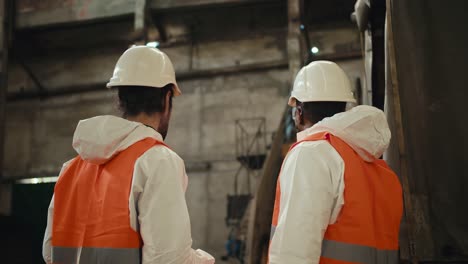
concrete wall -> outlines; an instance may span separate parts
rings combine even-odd
[[[276,128],[286,105],[290,87],[288,68],[279,68],[216,76],[211,78],[193,78],[179,83],[184,95],[175,99],[172,119],[167,142],[186,162],[190,182],[186,196],[192,223],[194,246],[205,249],[218,257],[224,253],[224,244],[229,230],[225,227],[226,205],[226,195],[233,192],[234,176],[240,165],[236,160],[235,149],[235,119],[258,117],[266,117],[267,141]],[[78,120],[104,114],[117,114],[114,94],[102,87],[102,91],[98,91],[50,98],[41,100],[35,99],[8,103],[7,111],[5,162],[4,174],[11,178],[57,175],[62,163],[75,155],[71,145],[72,135]],[[213,69],[258,63],[265,63],[286,60],[285,32],[276,32],[232,40],[213,40],[198,44],[191,57],[190,46],[184,45],[164,49],[172,59],[178,73],[186,73],[192,70]],[[114,64],[123,48],[107,48],[83,51],[77,50],[71,54],[58,53],[26,58],[27,62],[45,87],[50,91],[95,84],[104,84],[110,76]],[[12,64],[9,92],[32,91],[38,89],[18,64]],[[326,41],[321,43],[327,53],[333,53],[337,43],[358,41],[348,28],[341,38],[321,33]],[[340,62],[352,80],[363,75],[361,60]],[[245,172],[240,176],[241,191],[246,192]],[[199,164],[210,164],[210,169],[205,169]],[[255,177],[252,181],[252,191],[255,186]]]

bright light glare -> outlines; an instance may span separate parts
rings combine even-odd
[[[146,45],[146,46],[156,48],[161,44],[157,41],[153,41],[155,42],[148,42]]]
[[[48,183],[52,183],[57,181],[58,179],[58,177],[56,176],[52,177],[44,177],[38,178],[22,179],[17,181],[17,183],[22,184],[31,184]]]
[[[319,50],[318,48],[314,46],[315,47],[311,48],[311,52],[314,54],[316,54],[320,51]]]

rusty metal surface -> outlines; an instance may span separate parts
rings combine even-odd
[[[385,154],[384,158],[397,174],[402,184],[403,190],[405,208],[400,230],[400,259],[411,261],[413,263],[417,263],[417,257],[415,253],[414,243],[415,239],[415,232],[414,209],[412,205],[412,194],[409,187],[408,171],[407,166],[408,159],[406,153],[406,145],[402,123],[400,88],[396,69],[395,54],[392,14],[392,8],[388,3],[386,25],[386,43],[385,47],[386,69],[386,86],[385,111],[387,115],[392,136],[392,140],[390,145]],[[374,67],[382,72],[382,68]],[[390,4],[390,0],[386,1]]]
[[[407,159],[408,186],[411,197],[408,202],[412,208],[408,212],[414,224],[413,236],[414,244],[408,246],[419,261],[454,261],[458,263],[468,260],[468,213],[466,209],[468,179],[468,171],[465,165],[468,161],[468,156],[464,153],[468,146],[468,142],[465,138],[468,133],[468,124],[464,115],[468,89],[466,89],[466,73],[468,53],[468,35],[466,31],[466,17],[465,12],[468,8],[468,1],[456,0],[445,3],[434,0],[416,0],[414,1],[390,1],[392,10],[392,27],[394,36],[395,66],[400,95],[401,123],[405,144],[401,146],[404,154],[403,158]]]

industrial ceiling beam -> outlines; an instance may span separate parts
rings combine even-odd
[[[116,0],[110,1],[94,0],[60,1],[52,0],[36,1],[18,0],[16,4],[16,27],[22,29],[36,27],[44,27],[52,25],[72,24],[108,19],[113,17],[126,16],[132,16],[135,11],[135,0],[130,1],[126,0]]]
[[[135,14],[135,8],[141,0],[84,0],[66,1],[48,0],[38,1],[16,0],[16,22],[17,28],[22,29],[38,27],[45,27],[54,25],[73,24],[99,21],[117,17],[132,16]],[[279,2],[279,0],[169,0],[147,0],[147,4],[150,9],[161,11],[166,11],[206,7],[226,7],[236,5],[248,5],[260,3]]]
[[[210,69],[196,70],[178,73],[176,73],[177,79],[179,81],[183,81],[195,79],[210,78],[214,77],[265,71],[279,69],[287,69],[289,66],[289,61],[285,60],[279,60],[265,63],[256,63],[229,67]],[[37,99],[78,94],[86,92],[102,91],[105,86],[106,82],[100,82],[96,83],[92,83],[84,85],[62,87],[48,90],[46,95],[42,94],[38,91],[18,92],[8,93],[7,98],[7,102],[12,102],[26,100]],[[360,51],[346,53],[326,54],[314,57],[314,59],[319,60],[344,61],[363,58]]]
[[[280,60],[264,63],[258,63],[236,66],[221,68],[197,70],[185,72],[177,73],[177,81],[183,81],[195,79],[209,78],[219,76],[233,75],[238,74],[271,70],[278,69],[285,69],[289,67],[289,62],[285,60]],[[79,94],[85,92],[101,91],[105,85],[105,81],[101,83],[93,83],[86,85],[74,86],[70,86],[47,91],[45,96],[38,91],[9,93],[7,96],[7,101],[10,102],[33,99]],[[326,54],[314,57],[314,59],[319,60],[344,61],[363,58],[360,51],[353,51],[355,52],[331,54]]]
[[[220,68],[199,70],[177,73],[176,75],[178,81],[182,81],[195,79],[208,78],[220,76],[232,75],[253,72],[258,72],[277,69],[284,69],[288,67],[288,61],[282,60],[263,63],[256,63],[252,64]],[[103,91],[106,84],[105,82],[99,82],[97,83],[91,83],[87,85],[69,86],[48,91],[47,98],[53,97],[70,95],[83,93],[86,92]],[[37,91],[30,92],[26,92],[8,93],[7,98],[8,102],[43,98],[41,94]]]

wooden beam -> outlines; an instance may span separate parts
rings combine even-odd
[[[148,8],[163,11],[168,11],[176,9],[185,9],[197,7],[230,6],[234,5],[253,4],[265,2],[279,2],[279,0],[169,0],[149,0],[145,1],[141,0],[72,0],[43,0],[39,1],[29,0],[16,0],[16,26],[21,29],[35,27],[43,27],[53,25],[71,24],[96,21],[108,19],[113,17],[134,16],[136,7],[141,7],[140,2],[147,2]]]

